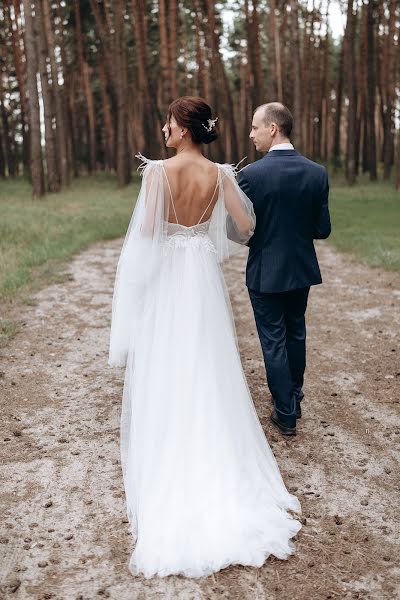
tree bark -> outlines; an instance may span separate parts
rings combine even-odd
[[[356,26],[356,16],[353,10],[354,0],[349,0],[348,6],[346,30],[347,38],[347,57],[346,78],[348,99],[347,130],[346,172],[347,181],[350,185],[354,184],[356,179],[355,160],[356,128],[356,99],[355,74],[356,73],[355,56]]]
[[[107,85],[106,74],[103,62],[100,58],[97,63],[98,67],[102,105],[102,114],[104,126],[104,145],[105,167],[108,169],[115,169],[114,146],[115,148],[115,136],[109,98],[107,91]]]
[[[37,66],[36,35],[34,21],[32,14],[32,5],[31,0],[23,0],[25,23],[25,48],[27,64],[27,85],[29,101],[30,152],[30,170],[32,185],[32,194],[34,198],[43,196],[45,192],[44,183],[44,172],[42,159],[39,102],[36,75],[37,77]]]
[[[375,13],[375,0],[369,0],[367,7],[367,95],[367,112],[368,152],[368,164],[371,181],[375,181],[377,177],[376,134],[375,125],[376,86],[375,67]]]
[[[40,75],[44,116],[45,130],[45,149],[47,172],[47,188],[49,192],[58,192],[60,189],[60,180],[57,157],[58,151],[55,138],[55,132],[53,128],[53,119],[55,122],[53,93],[54,87],[54,79],[51,86],[48,79],[47,62],[47,54],[48,56],[42,13],[41,2],[37,0],[35,7],[35,17],[37,25],[37,35]]]
[[[170,90],[172,99],[174,99],[178,96],[177,75],[177,0],[169,0],[169,17],[168,21],[169,25],[169,38],[168,42],[169,58],[169,68]]]
[[[124,54],[125,50],[124,21],[124,3],[120,0],[115,0],[114,4],[115,12],[115,58],[117,109],[117,174],[118,186],[121,187],[129,183],[130,179],[130,165],[128,159],[127,120],[127,88],[125,76],[125,65]]]
[[[291,50],[293,78],[294,85],[293,94],[293,108],[294,128],[293,143],[301,152],[302,146],[302,130],[301,126],[302,110],[302,106],[301,99],[302,95],[301,88],[301,69],[300,46],[299,27],[298,4],[298,0],[290,0],[291,12],[291,32],[292,46]]]
[[[169,58],[168,45],[167,14],[166,5],[166,0],[158,0],[158,18],[160,47],[160,70],[162,95],[161,97],[162,101],[161,106],[162,112],[165,112],[172,99]]]
[[[52,85],[54,92],[56,111],[56,132],[60,165],[61,187],[66,188],[69,184],[69,178],[66,135],[65,126],[65,116],[63,96],[64,87],[60,85],[58,77],[58,69],[55,56],[55,44],[54,35],[52,27],[51,10],[48,0],[35,0],[38,2],[42,1],[43,21],[46,34],[47,45],[50,62]]]
[[[104,66],[107,76],[108,88],[113,104],[116,104],[115,83],[115,72],[112,58],[114,55],[110,38],[105,31],[102,18],[100,14],[99,5],[97,0],[90,0],[90,3],[95,21],[98,38]],[[109,11],[106,9],[106,22],[109,18]],[[111,25],[108,21],[107,26],[109,31],[112,29]],[[146,0],[133,0],[133,2],[143,2]]]
[[[283,102],[282,70],[281,67],[281,53],[280,44],[279,27],[277,23],[276,16],[276,0],[270,0],[270,17],[271,33],[273,37],[274,43],[274,53],[276,80],[277,97],[277,101]]]
[[[89,129],[89,157],[88,168],[89,172],[96,172],[96,145],[95,122],[94,108],[92,92],[90,82],[89,67],[84,57],[84,56],[80,10],[79,0],[74,0],[74,6],[76,26],[77,47],[79,67],[86,104],[86,112],[88,117]]]
[[[19,90],[21,111],[21,121],[23,142],[22,155],[23,168],[25,173],[29,173],[29,144],[28,113],[28,107],[26,95],[26,85],[25,87],[26,75],[24,65],[22,62],[21,42],[23,45],[23,39],[20,31],[20,27],[19,23],[20,19],[20,3],[18,0],[14,0],[13,2],[14,14],[13,25],[11,28],[12,33],[13,51],[15,70]],[[11,0],[7,0],[7,5],[10,13]]]
[[[390,179],[391,169],[393,159],[393,122],[396,88],[396,74],[394,69],[395,61],[395,44],[394,40],[395,26],[397,0],[390,0],[389,5],[389,14],[388,33],[386,41],[387,47],[387,61],[385,67],[386,106],[384,112],[384,134],[383,155],[384,171],[383,175],[384,179]],[[371,5],[374,0],[370,0]]]
[[[248,41],[250,45],[252,60],[252,68],[254,81],[253,110],[260,104],[264,103],[264,93],[263,76],[261,62],[260,33],[260,28],[258,10],[258,0],[253,0],[252,3],[253,7],[250,24],[251,24],[251,36],[249,36]]]
[[[219,41],[219,34],[217,28],[215,17],[215,4],[210,0],[206,0],[206,10],[208,25],[209,43],[212,50],[212,59],[215,66],[216,72],[218,74],[217,81],[221,83],[223,94],[223,102],[221,109],[225,108],[226,112],[226,131],[229,132],[229,137],[227,140],[226,154],[231,161],[233,155],[233,151],[237,151],[238,144],[237,137],[232,95],[229,88],[228,80],[222,60],[220,52]],[[217,101],[216,82],[214,79],[214,101]]]

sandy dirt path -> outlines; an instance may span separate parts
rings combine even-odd
[[[188,600],[219,599],[256,600],[391,599],[400,598],[398,555],[400,360],[400,276],[363,266],[321,244],[318,248],[325,284],[312,288],[308,312],[308,364],[302,415],[296,439],[286,440],[269,424],[270,400],[255,326],[244,282],[245,254],[236,257],[225,268],[235,313],[243,361],[258,413],[288,488],[299,496],[303,509],[303,527],[297,537],[297,554],[284,562],[271,557],[261,569],[233,566],[201,580],[172,577],[148,580],[130,575],[127,565],[132,546],[126,516],[119,456],[119,419],[124,370],[107,368],[111,297],[121,240],[98,244],[78,256],[68,267],[69,280],[35,293],[31,306],[23,306],[19,315],[20,331],[0,355],[1,433],[1,471],[0,594],[1,598],[81,600],[103,597],[119,600],[176,599]]]

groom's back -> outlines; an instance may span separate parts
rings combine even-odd
[[[257,221],[255,233],[249,244],[250,248],[246,279],[249,288],[263,292],[279,292],[306,287],[322,282],[312,239],[326,237],[330,234],[330,223],[327,202],[329,189],[326,169],[303,156],[294,150],[277,150],[270,152],[262,159],[245,168],[241,173],[240,185],[253,202]]]

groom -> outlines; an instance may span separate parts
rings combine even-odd
[[[274,406],[270,419],[283,435],[296,435],[296,419],[301,417],[301,402],[304,396],[302,389],[306,360],[306,336],[305,315],[310,286],[322,283],[320,271],[314,247],[313,240],[327,238],[331,231],[328,198],[329,188],[326,168],[300,155],[289,141],[294,121],[291,113],[283,104],[272,102],[258,107],[254,113],[250,137],[258,151],[266,153],[264,157],[241,170],[239,184],[252,202],[256,216],[256,230],[249,242],[249,253],[246,275],[246,281],[263,353],[268,383]]]

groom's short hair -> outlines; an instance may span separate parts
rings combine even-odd
[[[277,102],[271,102],[259,106],[255,111],[262,110],[264,113],[263,120],[266,126],[273,122],[277,124],[278,128],[285,136],[289,138],[293,127],[293,117],[290,111],[286,106],[281,103]]]

